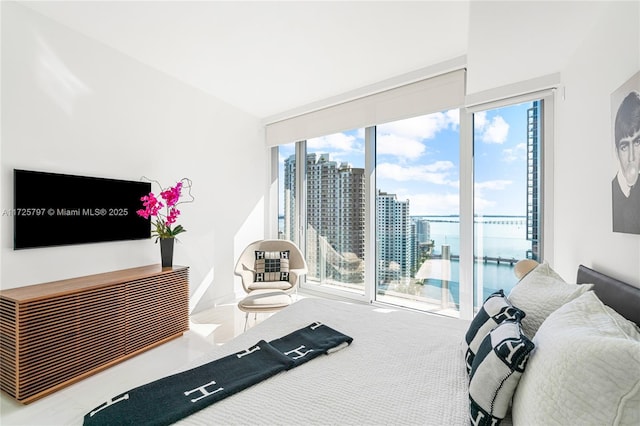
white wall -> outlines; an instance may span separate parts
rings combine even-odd
[[[137,180],[143,174],[168,184],[186,175],[194,181],[195,204],[185,206],[181,223],[188,229],[176,249],[176,263],[191,266],[191,299],[199,301],[198,310],[232,297],[238,284],[233,275],[233,262],[246,243],[264,236],[267,183],[267,155],[259,120],[12,2],[2,2],[1,137],[0,162],[0,209],[12,208],[12,168],[23,168]],[[471,2],[470,11],[468,93],[475,93],[553,73],[560,72],[567,99],[558,99],[556,109],[554,225],[555,229],[553,266],[567,279],[573,279],[578,263],[593,266],[640,286],[640,236],[611,233],[611,162],[609,94],[640,68],[639,2]],[[122,242],[12,251],[12,218],[3,215],[0,219],[0,286],[7,288],[159,262],[159,248],[150,241]]]
[[[553,217],[554,233],[552,266],[567,280],[574,280],[578,264],[583,264],[606,272],[640,287],[640,235],[612,233],[611,204],[611,187],[613,154],[610,133],[610,94],[640,68],[639,2],[475,2],[471,2],[468,62],[468,94],[474,94],[560,72],[561,88],[556,97],[553,198]],[[562,99],[563,88],[566,99]]]
[[[611,93],[640,69],[640,55],[638,2],[610,3],[602,13],[598,22],[577,50],[571,54],[566,66],[561,70],[567,100],[558,102],[555,159],[555,233],[556,269],[567,274],[580,262],[631,282],[640,288],[640,235],[612,233],[611,181],[615,173],[611,120]]]
[[[469,40],[467,57],[468,61],[467,92],[471,94],[560,72],[564,68],[572,53],[599,20],[603,12],[611,2],[543,1],[472,1],[470,5]]]
[[[246,242],[263,237],[264,223],[262,209],[266,180],[267,153],[259,120],[212,97],[163,74],[13,2],[2,2],[2,120],[0,162],[0,200],[2,210],[13,208],[12,169],[19,168],[123,179],[138,180],[142,175],[158,180],[167,187],[184,176],[192,179],[195,203],[183,206],[180,222],[188,231],[180,236],[180,243],[176,245],[174,263],[190,266],[192,303],[200,302],[197,310],[234,297],[233,261]],[[159,263],[159,247],[152,240],[119,242],[21,250],[12,250],[13,223],[9,215],[0,216],[1,287],[9,288],[155,263]]]

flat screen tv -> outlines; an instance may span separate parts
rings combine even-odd
[[[150,220],[137,216],[136,211],[142,208],[140,198],[151,191],[151,183],[103,178],[14,169],[14,249],[19,249],[89,243],[150,238]]]

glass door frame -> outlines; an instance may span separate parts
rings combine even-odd
[[[554,164],[553,160],[555,104],[555,89],[547,89],[478,104],[465,108],[468,124],[465,135],[465,149],[472,154],[465,160],[461,151],[461,170],[463,161],[471,161],[466,170],[471,172],[467,179],[474,195],[474,173],[473,166],[475,161],[473,143],[473,114],[480,112],[538,100],[542,101],[542,114],[540,126],[542,141],[540,146],[539,161],[541,172],[539,178],[539,202],[541,213],[539,219],[540,236],[539,251],[540,261],[553,261],[553,198]],[[465,206],[466,218],[463,226],[462,210],[463,199],[461,199],[461,241],[463,237],[463,227],[466,235],[472,237],[465,240],[465,253],[470,263],[469,267],[464,269],[466,277],[472,284],[464,289],[471,290],[471,294],[465,294],[465,316],[462,312],[462,302],[463,298],[461,294],[461,318],[472,318],[481,303],[477,299],[478,290],[475,282],[474,247],[475,238],[474,225],[474,205],[472,196],[470,200],[470,206]],[[462,252],[461,254],[461,281],[462,277]],[[461,175],[461,195],[462,191],[463,180]],[[461,283],[461,293],[463,287]]]

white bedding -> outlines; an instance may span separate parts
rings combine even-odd
[[[460,346],[469,323],[465,321],[414,312],[320,299],[309,298],[300,300],[185,368],[190,368],[246,348],[261,339],[269,341],[317,321],[353,337],[353,343],[345,349],[313,360],[299,367],[280,374],[215,404],[181,421],[180,425],[249,424],[379,424],[468,425],[468,388],[462,351]]]

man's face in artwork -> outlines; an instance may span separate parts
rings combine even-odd
[[[620,164],[620,168],[629,186],[634,185],[638,179],[640,171],[640,129],[632,135],[621,139],[617,146],[617,154]]]

